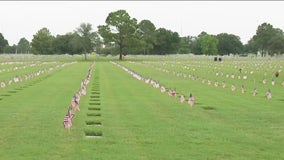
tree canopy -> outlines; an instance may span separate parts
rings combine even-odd
[[[78,48],[82,48],[85,55],[85,61],[87,57],[86,56],[87,52],[89,53],[93,51],[95,46],[96,46],[96,41],[98,38],[98,36],[96,32],[92,31],[93,29],[91,24],[89,23],[83,23],[76,29],[75,33],[79,36],[76,37],[75,42],[77,43],[78,47]]]
[[[102,25],[98,26],[98,30],[99,34],[103,37],[104,41],[104,42],[109,43],[113,42],[118,45],[119,49],[119,59],[122,59],[123,52],[125,52],[125,48],[129,47],[129,42],[131,42],[131,40],[136,38],[135,35],[137,28],[137,21],[135,18],[131,18],[129,14],[124,10],[120,10],[113,12],[109,13],[109,14],[105,21],[106,25]]]
[[[156,54],[173,54],[177,52],[179,48],[178,48],[180,40],[180,38],[177,32],[173,32],[164,28],[160,28],[156,30],[156,34],[157,42],[154,46],[154,50]]]
[[[271,55],[275,53],[279,54],[284,53],[284,45],[283,47],[284,39],[284,35],[282,30],[278,28],[274,28],[271,24],[267,23],[261,23],[263,24],[259,25],[256,31],[256,33],[251,39],[246,46],[249,50],[250,49],[255,52],[260,52],[262,56],[269,54]]]
[[[21,38],[17,45],[17,52],[20,53],[29,53],[30,47],[30,43],[27,39],[23,37],[24,38]]]
[[[81,40],[79,41],[81,42],[80,44],[82,48],[83,48],[85,52],[91,52],[93,51],[95,46],[96,46],[96,40],[98,37],[97,33],[93,31],[92,25],[89,23],[83,23],[80,25],[81,26],[77,28],[75,32],[76,33],[80,36]]]
[[[52,42],[54,38],[51,34],[49,30],[48,29],[44,27],[45,28],[40,29],[33,37],[31,44],[32,48],[31,47],[32,53],[37,54],[52,54]]]
[[[211,35],[207,34],[203,34],[205,35],[202,35],[200,40],[202,53],[206,55],[217,55],[218,53],[218,44],[219,42],[216,36]]]
[[[143,42],[143,54],[150,54],[150,51],[153,50],[154,47],[157,43],[157,37],[155,36],[155,32],[156,28],[154,24],[149,20],[143,20],[138,24],[138,28],[140,32]]]
[[[8,45],[8,41],[6,40],[2,34],[1,32],[0,34],[0,53],[3,53],[4,51],[4,47]]]
[[[238,54],[242,53],[243,47],[243,46],[242,42],[241,42],[239,37],[235,35],[226,33],[222,33],[217,35],[217,38],[219,42],[218,47],[219,53],[223,55],[227,55],[231,53],[234,54]]]
[[[45,27],[39,30],[33,37],[31,44],[25,37],[21,38],[17,45],[9,46],[8,42],[0,32],[0,53],[6,52],[17,53],[29,53],[29,51],[34,54],[86,54],[94,51],[99,54],[119,54],[119,59],[122,59],[122,55],[131,54],[189,54],[187,53],[197,54],[214,55],[219,54],[221,55],[236,54],[261,53],[262,56],[267,55],[280,54],[284,54],[284,32],[279,28],[274,28],[270,23],[263,23],[257,27],[255,35],[245,44],[242,43],[239,36],[228,33],[222,33],[215,35],[209,34],[203,31],[197,36],[190,36],[190,35],[182,37],[176,32],[165,28],[158,28],[149,20],[145,19],[138,22],[137,19],[131,17],[126,10],[119,10],[109,13],[105,20],[105,24],[97,27],[98,31],[93,31],[92,25],[89,23],[81,23],[79,27],[72,32],[67,33],[63,35],[52,36],[49,29]]]

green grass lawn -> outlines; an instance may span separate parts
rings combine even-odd
[[[243,84],[238,80],[227,80],[228,88],[214,87],[214,82],[209,86],[198,81],[187,78],[181,78],[174,75],[158,71],[153,66],[165,68],[172,71],[194,74],[214,80],[216,72],[191,60],[185,61],[163,57],[164,66],[156,59],[141,59],[134,62],[124,61],[119,63],[139,73],[143,76],[152,78],[169,87],[175,88],[188,96],[189,91],[194,94],[197,104],[193,107],[180,103],[178,98],[170,97],[147,84],[134,78],[122,69],[112,64],[106,59],[98,60],[94,68],[91,80],[87,87],[87,95],[82,97],[80,103],[81,112],[76,112],[73,121],[73,125],[70,130],[63,128],[62,122],[72,97],[79,89],[82,80],[86,77],[88,69],[93,61],[75,63],[31,80],[10,86],[4,89],[0,89],[0,159],[87,159],[116,160],[151,159],[155,160],[192,159],[232,159],[236,160],[245,159],[284,159],[284,148],[283,91],[284,87],[278,86],[271,87],[273,92],[272,100],[266,100],[263,94],[253,97],[248,90],[244,95],[237,91],[232,93],[229,88],[229,83]],[[182,69],[182,65],[192,64],[200,73]],[[85,135],[92,133],[101,133],[100,138],[86,138]],[[228,63],[224,62],[226,72],[231,73],[234,68]],[[259,82],[258,86],[260,94],[268,89]],[[251,81],[246,82],[246,87],[251,89],[256,84]],[[255,75],[260,82],[263,77],[260,72]],[[86,122],[100,123],[102,125],[87,125]],[[209,63],[205,59],[199,63]],[[242,62],[249,66],[248,62]],[[208,75],[203,73],[208,71]],[[265,70],[264,66],[261,70]]]

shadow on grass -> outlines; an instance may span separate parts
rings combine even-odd
[[[200,107],[203,108],[205,110],[217,110],[213,107],[209,106],[204,106]]]
[[[8,93],[17,93],[17,91],[11,90],[12,91],[8,91]]]
[[[207,110],[216,110],[216,108],[211,106],[204,105],[201,103],[195,103],[195,105],[200,106],[202,109]]]

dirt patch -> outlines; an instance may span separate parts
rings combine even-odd
[[[203,106],[202,108],[205,110],[215,110],[215,108],[210,106]]]

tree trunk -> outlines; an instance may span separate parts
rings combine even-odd
[[[119,60],[122,60],[122,45],[120,45],[120,51],[119,56]]]
[[[87,54],[85,49],[84,54],[84,58],[86,62],[87,59]]]

